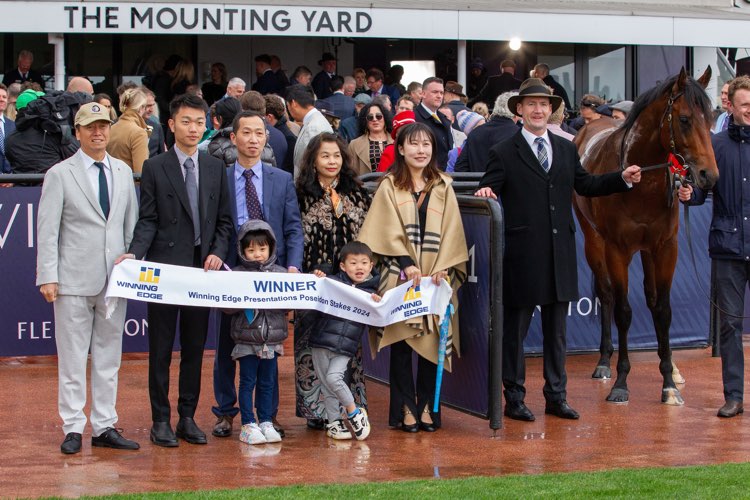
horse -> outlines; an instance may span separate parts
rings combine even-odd
[[[670,291],[678,254],[679,205],[676,201],[675,174],[668,167],[674,158],[684,167],[691,182],[703,189],[710,189],[719,177],[710,138],[712,118],[709,100],[705,90],[711,75],[710,65],[699,79],[695,80],[687,75],[685,69],[637,98],[626,120],[615,125],[594,120],[582,128],[575,140],[584,169],[595,174],[620,170],[633,163],[642,167],[642,180],[627,192],[599,198],[586,198],[575,195],[574,208],[585,238],[585,255],[593,274],[595,291],[601,303],[601,334],[600,357],[592,378],[607,378],[611,376],[610,361],[613,351],[611,326],[613,319],[618,331],[619,348],[617,366],[617,378],[607,398],[609,402],[626,403],[629,398],[627,379],[630,369],[628,354],[628,330],[631,323],[632,310],[628,301],[628,267],[635,253],[640,252],[644,275],[643,283],[647,305],[651,313],[658,345],[659,369],[663,377],[662,404],[683,405],[684,401],[674,381],[669,336],[671,318]]]

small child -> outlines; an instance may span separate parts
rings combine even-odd
[[[334,439],[352,439],[352,435],[345,425],[341,417],[340,405],[344,407],[356,440],[365,440],[371,431],[366,410],[355,405],[353,396],[345,380],[345,374],[352,358],[355,356],[362,337],[369,327],[364,324],[321,313],[315,324],[309,342],[312,347],[312,359],[315,372],[321,383],[321,389],[324,396],[327,419],[327,435]],[[329,278],[371,293],[374,301],[378,302],[382,299],[376,293],[379,280],[378,274],[373,275],[373,255],[371,250],[365,243],[355,241],[347,243],[342,249],[340,256],[340,271]],[[320,278],[326,276],[321,270],[313,273]]]
[[[268,310],[249,309],[245,310],[225,310],[227,314],[235,313],[231,320],[231,335],[236,344],[231,354],[233,359],[239,361],[240,375],[238,398],[242,425],[239,440],[249,444],[273,443],[281,441],[281,436],[273,427],[272,420],[274,387],[277,376],[277,355],[283,355],[283,343],[288,335],[286,311],[273,309]],[[272,228],[263,220],[249,220],[242,225],[238,233],[238,255],[240,264],[232,271],[257,272],[286,272],[286,269],[276,264],[276,240]],[[257,414],[260,425],[256,422],[253,412],[253,393],[254,389]]]

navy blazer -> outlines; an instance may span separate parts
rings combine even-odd
[[[398,89],[384,84],[380,90],[380,94],[388,95],[391,101],[392,107],[395,107],[397,102],[401,95]],[[367,94],[373,97],[373,92],[368,89]]]
[[[332,113],[342,120],[356,115],[354,99],[341,93],[335,93],[327,98],[319,100],[318,102],[329,104],[328,105]]]
[[[4,146],[0,152],[0,173],[12,173],[11,165],[7,158],[4,152],[5,150],[5,143]],[[14,121],[9,119],[10,118],[5,117],[4,122],[4,136],[3,140],[6,141],[9,134],[13,133],[16,129]]]
[[[302,270],[304,239],[296,191],[294,185],[292,175],[276,167],[263,163],[262,167],[263,185],[263,213],[267,222],[273,230],[277,241],[277,263],[282,266],[287,267],[293,266]],[[235,196],[236,185],[234,173],[234,165],[227,167],[227,175],[231,214],[234,225],[234,229],[227,261],[231,267],[237,259],[237,204]]]

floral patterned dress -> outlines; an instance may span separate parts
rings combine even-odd
[[[304,239],[304,249],[303,272],[308,273],[318,269],[330,275],[339,269],[339,252],[346,243],[355,240],[371,203],[371,197],[363,187],[358,187],[351,193],[338,192],[344,210],[340,217],[334,216],[330,195],[318,197],[308,194],[300,193],[298,198],[302,220]],[[321,384],[315,373],[312,362],[312,352],[309,341],[312,325],[307,319],[304,311],[296,311],[294,343],[296,402],[296,416],[309,419],[325,419],[325,407],[321,391]],[[367,404],[362,359],[361,347],[350,364],[347,375],[356,404],[366,408]]]

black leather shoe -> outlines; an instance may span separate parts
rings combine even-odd
[[[419,425],[419,429],[425,432],[434,432],[438,429],[435,427],[434,423],[430,423],[420,422]]]
[[[150,433],[150,438],[153,443],[159,446],[166,447],[177,447],[179,444],[175,435],[169,423],[170,422],[153,422],[153,424]]]
[[[512,419],[517,420],[530,422],[535,421],[535,417],[523,401],[517,401],[515,402],[508,402],[505,407],[504,411],[504,415]]]
[[[140,445],[136,442],[125,438],[121,435],[120,430],[110,427],[103,431],[99,436],[95,437],[92,436],[91,443],[93,447],[102,447],[127,450],[136,450],[140,449]]]
[[[82,439],[82,435],[79,433],[72,432],[67,434],[63,442],[60,447],[63,454],[73,454],[81,452]]]
[[[205,433],[198,428],[193,418],[187,417],[181,417],[176,427],[176,436],[192,444],[207,444],[207,439]]]
[[[741,401],[733,400],[727,400],[725,404],[718,410],[717,417],[727,418],[731,418],[743,413],[744,411],[743,404]]]
[[[562,400],[558,402],[548,402],[545,409],[545,413],[549,414],[565,419],[579,419],[579,414],[573,409],[569,405],[566,400]]]
[[[325,423],[323,419],[307,419],[306,424],[309,429],[316,430],[324,430],[325,428]]]
[[[401,428],[402,431],[409,433],[416,433],[418,432],[420,427],[419,423],[417,423],[409,425],[402,423]]]

